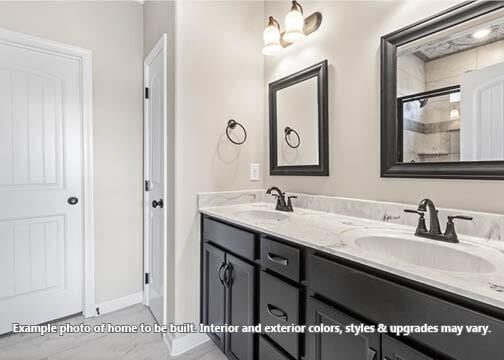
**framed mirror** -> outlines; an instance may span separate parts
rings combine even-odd
[[[328,121],[328,82],[327,78],[328,66],[327,59],[317,64],[269,84],[270,151],[270,175],[279,175],[329,176]]]
[[[475,179],[504,179],[504,2],[495,1],[479,2],[464,3],[435,16],[382,37],[381,49],[381,177],[454,178]]]

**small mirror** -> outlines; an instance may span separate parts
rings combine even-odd
[[[389,129],[382,133],[382,155],[389,166],[383,172],[385,176],[401,172],[405,175],[418,175],[432,177],[477,177],[492,178],[503,171],[504,151],[504,10],[498,2],[481,2],[470,5],[461,6],[426,21],[384,37],[382,44],[382,66],[385,65],[382,81],[394,83],[395,92],[388,91],[393,84],[383,84],[382,101],[382,129]],[[390,140],[395,136],[395,151],[393,155]]]
[[[270,175],[313,175],[328,176],[328,150],[327,129],[328,125],[327,94],[327,60],[299,72],[269,84],[270,118]]]

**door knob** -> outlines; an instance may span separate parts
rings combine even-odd
[[[158,200],[160,201],[153,200],[152,203],[153,208],[157,208],[159,206],[161,208],[163,208],[164,204],[163,203],[163,199]]]
[[[77,197],[69,197],[67,200],[68,204],[72,205],[76,205],[78,202],[79,201]]]

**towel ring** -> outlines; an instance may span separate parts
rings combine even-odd
[[[230,119],[227,124],[226,130],[226,134],[227,138],[234,144],[239,145],[244,144],[247,138],[247,132],[243,125],[242,125],[233,119]],[[244,137],[242,141],[240,142],[234,141],[230,136],[229,132],[230,128],[232,130],[236,128],[236,126],[237,126],[241,127],[244,133]]]
[[[288,145],[289,146],[294,149],[299,147],[300,145],[300,137],[297,131],[289,127],[285,127],[284,131],[285,133],[285,140]],[[290,143],[289,141],[289,137],[291,133],[294,133],[296,135],[297,139],[297,143],[295,146]]]

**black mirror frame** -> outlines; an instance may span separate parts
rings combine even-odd
[[[504,2],[498,1],[468,1],[431,17],[384,36],[381,39],[381,177],[388,178],[430,178],[504,180],[504,161],[478,161],[407,163],[399,163],[400,157],[399,140],[403,137],[399,132],[402,127],[398,125],[397,112],[397,47],[499,9],[504,7]]]
[[[270,175],[325,176],[329,176],[329,153],[328,130],[328,61],[325,60],[321,62],[269,84],[269,92],[270,156]],[[277,106],[276,95],[279,90],[317,76],[318,119],[319,155],[319,161],[318,165],[306,165],[278,166],[277,141]]]

